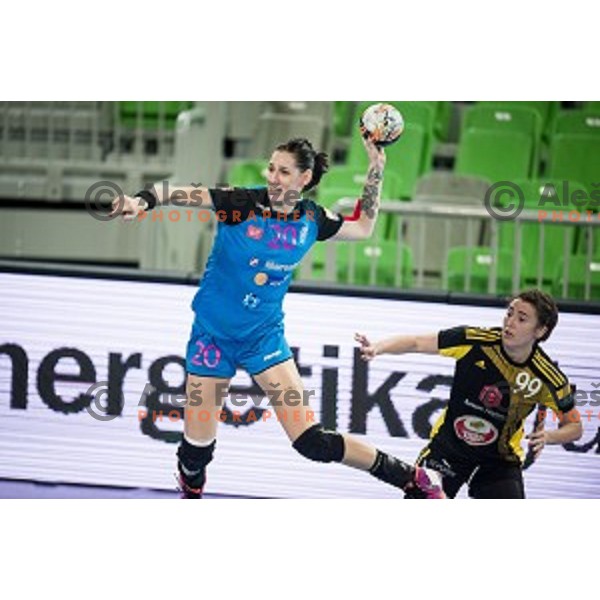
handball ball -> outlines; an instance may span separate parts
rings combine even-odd
[[[379,146],[386,146],[391,144],[398,140],[404,129],[404,121],[400,112],[390,104],[379,103],[369,106],[363,113],[360,120],[360,129],[361,133],[365,139],[369,139]]]

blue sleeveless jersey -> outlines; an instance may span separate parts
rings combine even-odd
[[[207,266],[192,304],[197,319],[208,332],[221,338],[240,340],[254,337],[283,320],[282,302],[291,282],[293,271],[314,243],[335,235],[344,221],[341,216],[327,211],[311,200],[302,199],[297,202],[293,211],[285,215],[271,209],[266,188],[246,190],[210,190],[217,217],[217,232]]]

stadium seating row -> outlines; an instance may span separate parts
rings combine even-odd
[[[308,275],[297,274],[295,278],[313,281],[326,280],[355,285],[375,286],[399,289],[410,289],[414,284],[414,271],[413,252],[407,244],[397,244],[393,241],[381,239],[349,244],[316,245],[308,259],[310,269]],[[510,294],[515,289],[537,285],[536,280],[525,268],[526,261],[520,260],[520,276],[515,280],[517,262],[511,249],[499,249],[495,255],[489,247],[471,247],[459,246],[449,249],[445,263],[443,289],[450,291],[483,294]],[[561,298],[600,300],[600,256],[592,257],[591,261],[584,255],[565,257],[560,256],[555,263],[548,263],[553,276],[540,287]],[[332,274],[328,273],[327,252],[331,252],[334,267]]]
[[[478,176],[494,182],[545,176],[550,178],[580,181],[591,194],[593,182],[598,181],[598,166],[600,162],[600,112],[591,105],[590,109],[566,111],[556,114],[555,103],[538,103],[539,107],[511,105],[516,103],[482,103],[465,110],[454,170],[457,175]],[[413,199],[418,178],[432,170],[436,132],[443,127],[438,116],[440,109],[434,105],[440,103],[412,102],[392,102],[405,116],[406,126],[404,134],[397,143],[387,148],[388,160],[387,174],[386,197],[404,200]],[[353,126],[346,163],[334,167],[321,186],[319,200],[327,205],[339,197],[356,194],[356,180],[365,174],[367,157],[363,149],[358,128]],[[544,131],[548,131],[549,123],[553,123],[547,164],[540,162]],[[235,185],[241,183],[233,172],[229,174],[230,182]],[[371,102],[364,102],[357,105],[356,112],[364,110]],[[244,178],[244,183],[259,183],[263,180],[257,176],[256,182]]]
[[[393,102],[406,118],[406,131],[398,143],[388,148],[388,162],[383,192],[384,198],[425,206],[443,204],[480,206],[492,182],[511,181],[522,191],[524,209],[538,210],[542,201],[551,208],[556,201],[564,212],[570,209],[597,211],[592,197],[598,191],[600,156],[600,103],[588,102],[581,109],[561,111],[559,102],[483,102],[470,105],[463,111],[453,171],[433,171],[436,146],[448,139],[449,130],[456,125],[456,107],[449,102]],[[130,150],[143,159],[158,144],[163,159],[152,168],[166,170],[175,138],[175,124],[180,111],[192,107],[192,102],[169,101],[165,102],[72,103],[2,103],[0,154],[21,171],[27,166],[11,159],[17,156],[76,158],[79,162],[111,163],[111,153],[124,151],[118,144],[131,142]],[[466,241],[474,245],[471,250],[465,249],[464,227],[459,223],[428,223],[425,246],[427,257],[419,256],[420,234],[390,213],[380,218],[375,251],[372,242],[337,251],[336,264],[340,280],[404,287],[415,285],[415,267],[438,271],[446,287],[489,287],[487,283],[477,283],[477,272],[469,266],[476,256],[485,264],[484,252],[494,256],[489,220],[479,222],[475,234]],[[335,138],[346,138],[343,164],[335,164],[318,190],[318,201],[331,208],[343,197],[356,197],[365,179],[366,159],[356,122],[360,112],[373,101],[356,102],[314,103],[293,102],[263,103],[260,124],[265,133],[264,140],[255,139],[249,155],[259,155],[259,149],[268,147],[268,132],[296,131],[308,126],[328,141],[328,127]],[[503,267],[495,267],[498,291],[507,287],[506,278],[504,258],[517,256],[523,281],[537,281],[547,289],[563,286],[555,268],[562,262],[569,266],[569,291],[583,256],[589,287],[595,280],[594,257],[600,254],[600,230],[528,221],[518,225],[508,222],[499,229],[495,245]],[[266,160],[235,161],[224,180],[233,185],[263,185]],[[21,180],[34,181],[29,171],[7,172],[1,176],[23,197],[38,197],[19,186]],[[575,190],[583,191],[590,201],[587,205],[573,204],[570,197]],[[39,189],[50,190],[49,177],[41,173]],[[556,190],[554,197],[540,193],[549,187]],[[563,183],[568,182],[570,198],[564,198]],[[512,199],[506,195],[497,201],[508,206]],[[56,186],[56,200],[68,187]],[[315,256],[315,264],[325,264],[324,256]],[[361,255],[366,253],[369,259],[367,271]],[[87,188],[83,175],[79,175],[81,189]],[[440,243],[449,230],[450,243]]]
[[[430,171],[435,124],[434,111],[425,103],[395,103],[407,119],[407,129],[400,141],[387,149],[388,161],[383,192],[383,198],[409,200],[421,205],[444,202],[482,206],[492,182],[507,181],[518,192],[501,196],[497,201],[506,210],[512,202],[521,203],[526,210],[567,215],[571,210],[583,214],[597,211],[600,204],[600,190],[596,184],[600,179],[600,115],[593,107],[556,114],[557,103],[540,103],[533,106],[511,106],[516,103],[482,103],[466,110],[455,170],[452,174]],[[588,231],[565,224],[553,224],[550,217],[518,225],[508,222],[499,231],[498,248],[501,257],[519,256],[523,281],[551,289],[557,280],[556,267],[564,257],[577,263],[588,250],[589,241],[584,234],[591,236],[591,256],[600,253],[600,228]],[[357,197],[365,178],[366,158],[357,128],[355,128],[345,165],[334,166],[318,189],[318,201],[329,208],[345,197]],[[235,166],[230,172],[229,182],[234,185],[257,185],[264,181],[265,160]],[[440,245],[441,229],[427,229],[428,268],[439,269],[446,259],[447,248]],[[547,176],[539,179],[540,153],[549,122],[553,124]],[[388,214],[381,242],[396,238],[395,220]],[[487,242],[491,254],[489,224],[482,223],[477,242]],[[460,246],[461,226],[456,224],[453,246]],[[414,232],[403,240],[414,248],[417,244]],[[390,280],[396,269],[388,270],[382,280]],[[460,280],[458,271],[447,283]],[[512,263],[503,264],[509,272],[513,272]],[[453,273],[458,263],[452,254]],[[361,110],[370,103],[365,102],[357,107]],[[340,268],[344,270],[345,260],[340,260]],[[404,272],[403,262],[398,272]]]

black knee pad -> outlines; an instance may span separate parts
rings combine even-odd
[[[205,467],[211,462],[216,444],[216,440],[212,442],[209,446],[203,447],[195,446],[191,444],[184,438],[181,443],[177,451],[179,462],[184,468],[186,472],[195,473],[204,471]]]
[[[333,462],[341,462],[343,458],[345,446],[343,436],[336,432],[325,430],[319,423],[305,431],[292,445],[301,455],[313,461],[326,463]]]

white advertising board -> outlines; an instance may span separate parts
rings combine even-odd
[[[0,273],[0,477],[40,481],[166,489],[174,487],[176,441],[183,425],[177,409],[184,380],[183,358],[192,318],[190,303],[196,287],[187,285],[10,273]],[[443,357],[416,355],[384,356],[367,365],[359,360],[352,334],[359,330],[375,339],[398,333],[426,333],[460,324],[499,326],[504,309],[290,292],[285,302],[287,339],[295,350],[306,390],[312,391],[312,404],[317,418],[343,432],[352,432],[406,460],[413,461],[426,442],[425,436],[448,396],[455,361]],[[230,422],[220,423],[216,457],[210,467],[206,492],[256,497],[333,498],[394,498],[398,491],[358,471],[339,465],[322,465],[305,460],[292,449],[277,419],[270,417],[266,399],[254,396],[239,407],[226,399]],[[579,389],[590,393],[580,406],[585,431],[583,439],[568,448],[547,446],[540,460],[524,473],[529,498],[600,498],[600,403],[592,394],[599,384],[597,351],[600,346],[600,316],[564,313],[545,348]],[[249,376],[240,370],[233,381],[235,392],[252,396],[257,390]],[[103,405],[85,395],[95,382],[97,390],[104,386]],[[149,382],[158,390],[154,395],[142,397]],[[171,393],[171,404],[166,403],[160,393]]]

